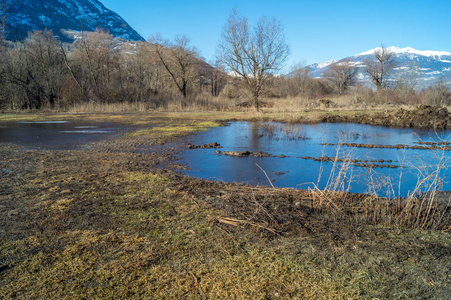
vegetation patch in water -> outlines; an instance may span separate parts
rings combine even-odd
[[[137,130],[129,134],[132,136],[138,136],[153,135],[173,137],[184,136],[195,132],[199,132],[208,130],[209,128],[221,126],[218,122],[205,121],[207,122],[202,122],[180,125],[173,125],[169,124],[169,125],[153,127],[152,128]]]

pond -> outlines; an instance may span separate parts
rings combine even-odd
[[[191,148],[183,147],[180,153],[180,162],[188,168],[182,172],[190,176],[213,180],[261,185],[307,189],[314,188],[375,194],[386,197],[408,196],[419,191],[427,192],[433,189],[451,191],[450,177],[451,173],[450,163],[451,149],[449,143],[451,131],[441,131],[383,127],[357,124],[338,123],[334,124],[286,124],[271,122],[232,122],[225,126],[213,128],[206,132],[199,133],[188,138]],[[41,122],[20,122],[0,126],[0,142],[9,142],[31,148],[50,149],[72,149],[80,147],[88,147],[90,143],[110,138],[132,128],[109,123],[81,123],[77,121],[45,121]],[[215,148],[215,144],[205,145],[215,142],[221,146]],[[199,148],[203,145],[213,148]]]
[[[123,131],[127,127],[114,125],[106,123],[99,124],[95,123],[86,123],[55,120],[57,121],[27,121],[4,125],[0,125],[0,142],[4,142],[13,143],[27,147],[45,149],[71,149],[108,138]]]
[[[451,190],[449,160],[451,153],[448,141],[451,131],[441,131],[385,127],[346,123],[326,124],[286,124],[270,122],[231,122],[226,126],[214,128],[190,137],[191,149],[185,148],[180,155],[180,162],[188,167],[183,173],[195,177],[220,181],[305,189],[312,188],[339,190],[361,193],[375,194],[386,197],[408,196],[419,191],[428,192],[432,189]],[[222,148],[201,148],[200,146],[214,142],[218,143]]]

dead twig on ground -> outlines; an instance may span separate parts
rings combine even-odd
[[[218,222],[221,223],[234,226],[247,225],[248,225],[264,229],[274,234],[279,234],[277,233],[279,232],[274,229],[257,223],[248,221],[246,220],[242,220],[226,217],[217,217]]]
[[[271,188],[275,188],[266,172],[263,168],[261,168],[256,162],[256,166],[262,170],[271,186],[273,187]]]

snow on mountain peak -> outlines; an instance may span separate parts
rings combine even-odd
[[[307,68],[312,71],[328,67],[328,66],[333,64],[337,62],[336,60],[332,59],[332,60],[324,62],[316,63],[313,64],[308,66]]]
[[[328,66],[337,62],[336,60],[332,59],[332,60],[320,63],[318,63],[317,67],[318,69],[321,68]]]
[[[393,53],[395,57],[396,67],[394,68],[389,80],[393,83],[400,79],[404,78],[408,74],[415,74],[417,80],[416,89],[420,89],[425,88],[437,82],[442,81],[447,85],[451,87],[451,53],[444,51],[427,51],[417,50],[411,47],[399,48],[394,46],[385,48]],[[310,71],[310,75],[314,78],[321,78],[327,72],[331,65],[338,64],[346,60],[352,66],[357,67],[357,78],[360,82],[371,86],[371,81],[365,71],[366,63],[366,59],[376,51],[382,49],[379,47],[350,57],[344,58],[338,62],[332,61],[319,63],[315,63],[306,67]]]
[[[413,54],[431,57],[442,56],[451,56],[451,52],[441,51],[421,50],[417,50],[411,47],[400,48],[398,47],[393,46],[385,48],[389,51],[396,54]],[[377,48],[372,49],[362,53],[355,55],[357,56],[372,55],[376,51],[381,49],[381,47],[377,47]]]

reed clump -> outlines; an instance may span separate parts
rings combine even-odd
[[[398,227],[447,231],[451,231],[451,193],[440,191],[444,181],[442,175],[445,170],[449,169],[450,165],[444,154],[445,149],[435,150],[434,155],[439,157],[435,166],[424,163],[409,166],[417,171],[417,182],[415,186],[406,197],[399,196],[402,183],[402,174],[404,166],[400,166],[399,182],[394,182],[392,178],[378,173],[371,167],[365,176],[367,184],[367,193],[360,198],[349,192],[353,181],[360,179],[352,174],[352,155],[350,151],[344,152],[339,146],[343,144],[338,142],[335,158],[324,189],[318,187],[322,175],[321,171],[317,183],[310,190],[312,194],[311,205],[313,209],[318,209],[331,216],[339,219],[350,217],[359,222],[364,222],[370,224],[379,224],[394,225]],[[382,198],[381,193],[387,195]]]

